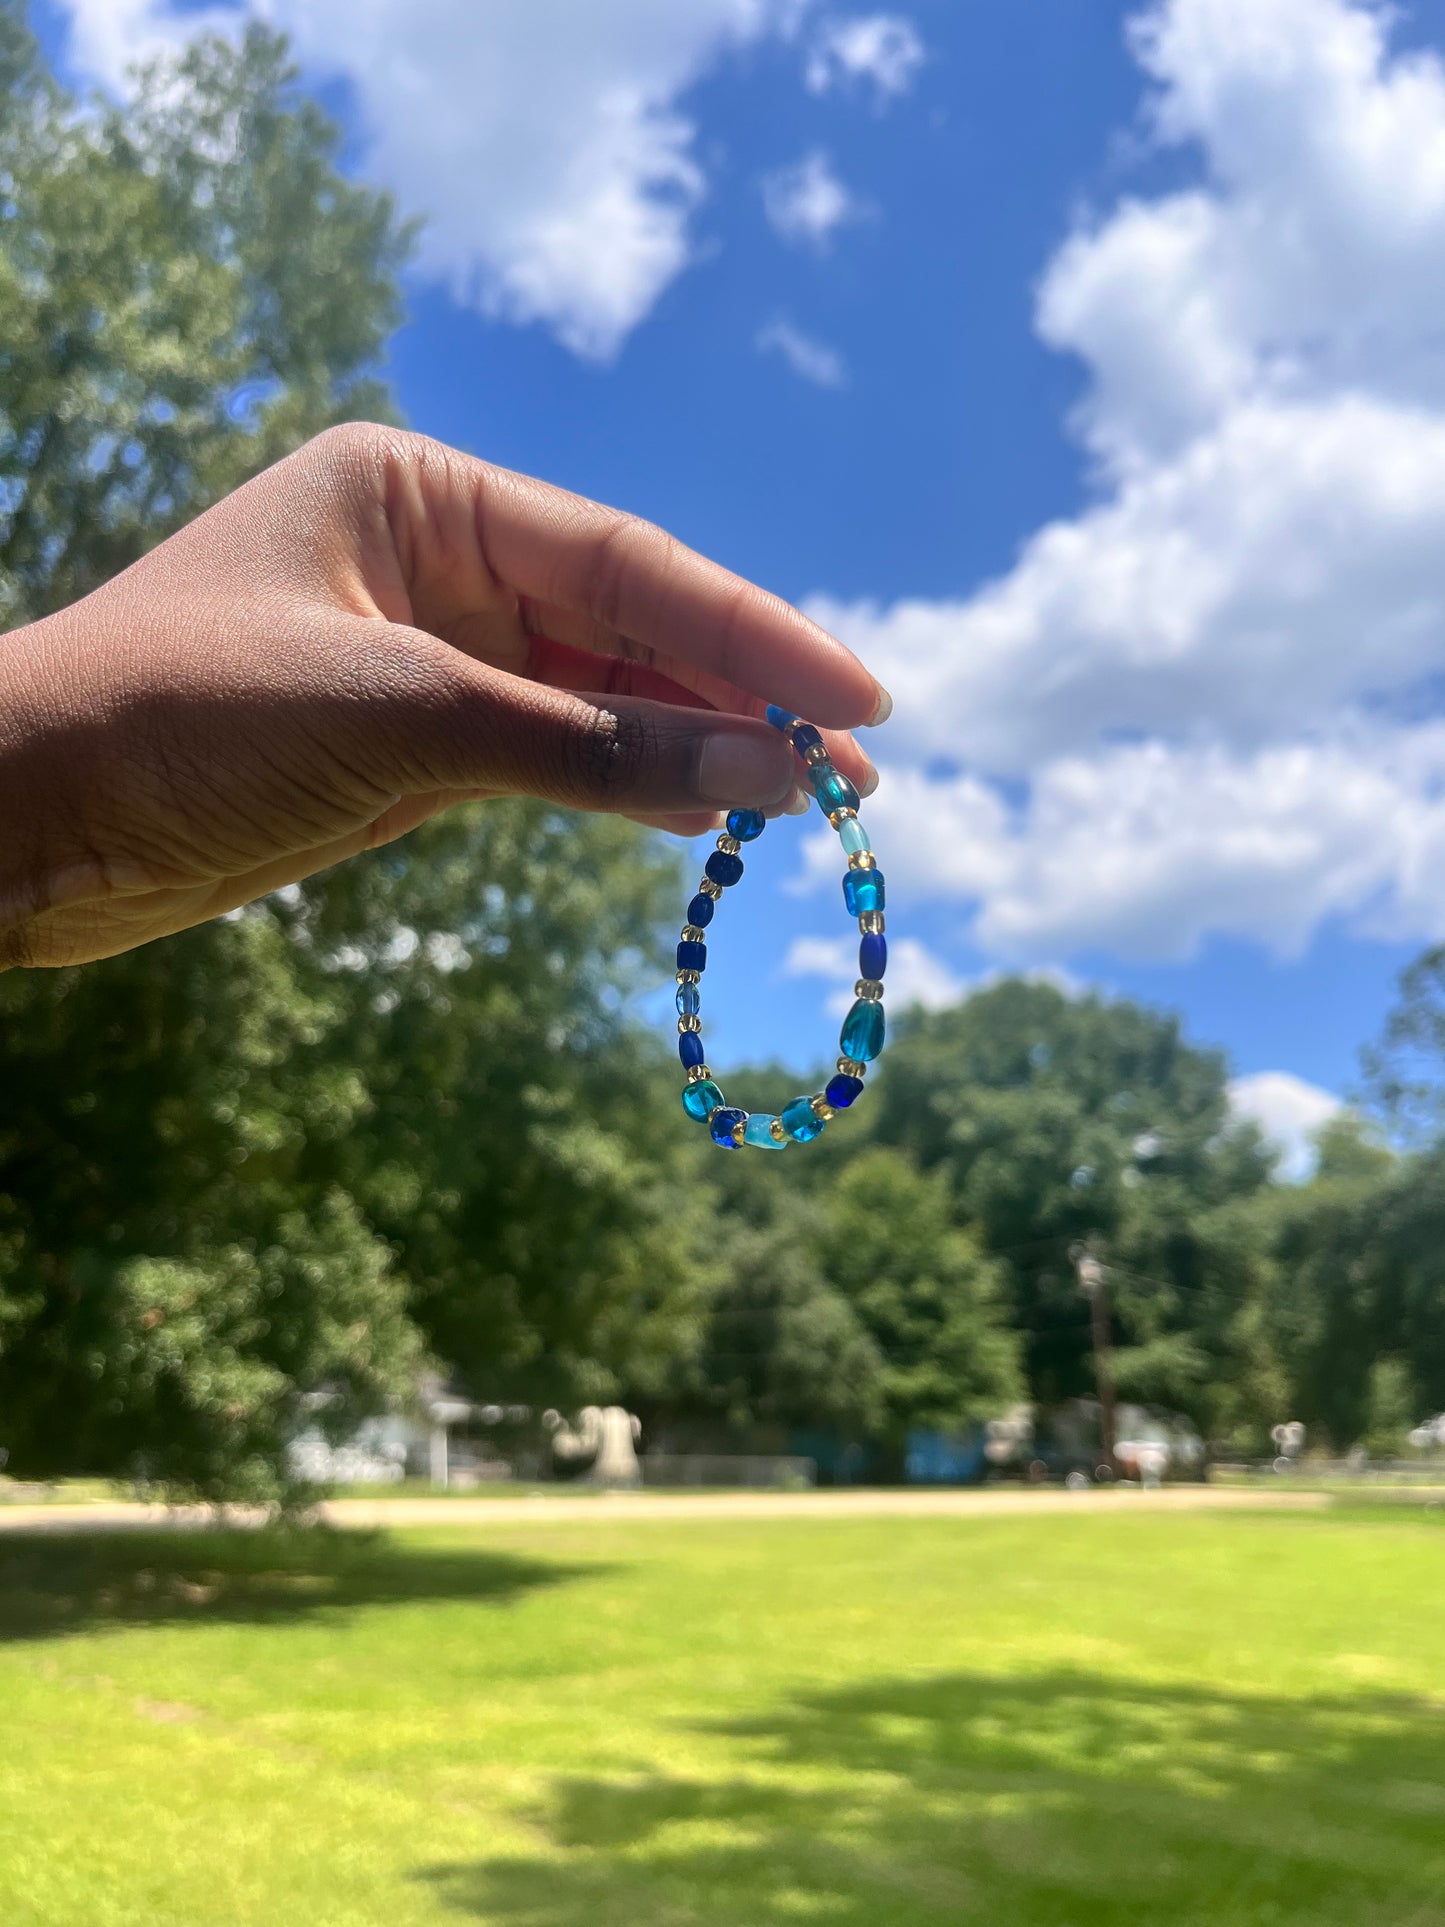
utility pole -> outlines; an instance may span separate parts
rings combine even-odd
[[[1112,1474],[1117,1471],[1115,1456],[1116,1430],[1116,1398],[1110,1363],[1110,1328],[1105,1267],[1089,1244],[1074,1246],[1072,1255],[1080,1288],[1089,1300],[1091,1316],[1091,1332],[1098,1396],[1101,1412],[1101,1437],[1104,1461]]]

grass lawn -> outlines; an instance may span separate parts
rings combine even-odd
[[[1091,1515],[1077,1517],[560,1523],[371,1536],[0,1538],[0,1921],[10,1927],[635,1927],[907,1927],[976,1921],[992,1927],[1445,1927],[1445,1513]]]

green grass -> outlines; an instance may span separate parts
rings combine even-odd
[[[0,1920],[12,1927],[658,1927],[920,1927],[974,1921],[996,1927],[1445,1927],[1445,1526],[1439,1513],[1101,1515],[990,1519],[607,1522],[356,1535],[0,1539]]]

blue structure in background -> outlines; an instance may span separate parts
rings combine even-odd
[[[907,1479],[912,1484],[976,1484],[982,1482],[986,1468],[984,1430],[979,1429],[963,1438],[923,1429],[910,1431],[907,1441],[905,1466]]]

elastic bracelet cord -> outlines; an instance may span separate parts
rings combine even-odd
[[[766,710],[767,721],[786,736],[801,759],[817,802],[838,836],[849,862],[842,883],[845,905],[860,930],[859,977],[854,988],[855,999],[842,1024],[837,1070],[821,1093],[794,1097],[779,1114],[751,1113],[728,1106],[705,1061],[701,1032],[701,978],[707,963],[707,933],[722,894],[742,880],[742,845],[756,841],[768,824],[763,812],[747,809],[732,810],[689,907],[676,952],[679,1057],[687,1073],[681,1101],[689,1116],[707,1125],[714,1143],[727,1150],[749,1145],[772,1150],[817,1139],[831,1119],[854,1104],[863,1091],[867,1065],[879,1057],[886,1039],[882,999],[887,957],[884,878],[858,815],[859,797],[854,785],[831,763],[819,731],[813,725],[773,705]]]

